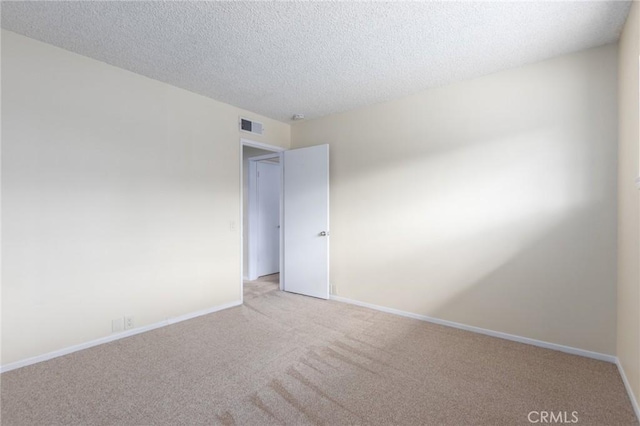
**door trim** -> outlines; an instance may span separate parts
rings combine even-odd
[[[243,138],[240,138],[240,142],[241,148],[244,146],[248,146],[265,150],[275,152],[280,152],[285,151],[288,149],[280,147],[247,139]]]

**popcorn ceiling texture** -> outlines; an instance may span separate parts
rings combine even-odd
[[[279,120],[288,121],[294,113],[304,113],[307,118],[313,118],[399,97],[431,87],[614,42],[618,39],[630,8],[631,2],[501,2],[497,3],[469,2],[390,3],[318,2],[6,2],[2,3],[2,27],[20,34]]]

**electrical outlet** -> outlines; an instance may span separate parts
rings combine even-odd
[[[230,231],[234,232],[236,229],[236,222],[234,221],[230,221],[229,223],[229,227]]]
[[[119,332],[124,330],[124,320],[123,318],[120,318],[112,320],[112,332]]]
[[[124,319],[124,329],[127,330],[134,328],[134,317],[132,316],[125,316]]]
[[[336,285],[331,283],[330,286],[330,292],[332,295],[336,295],[337,290],[337,286]]]

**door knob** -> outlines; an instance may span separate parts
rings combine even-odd
[[[318,235],[323,236],[327,236],[330,234],[328,233],[329,232],[323,231]]]

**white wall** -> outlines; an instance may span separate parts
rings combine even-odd
[[[640,193],[634,182],[640,171],[640,98],[639,94],[640,22],[640,3],[634,2],[626,23],[620,42],[619,71],[619,153],[618,204],[619,208],[618,225],[618,290],[617,345],[617,354],[637,400],[640,405]]]
[[[338,296],[498,331],[613,355],[616,349],[616,234],[617,46],[611,45],[423,92],[414,96],[292,125],[292,148],[329,143],[331,151],[331,281]]]
[[[240,135],[237,124],[239,114],[262,121],[267,129],[264,137],[251,137],[258,141],[285,147],[289,146],[289,126],[10,32],[2,31],[2,226],[2,364],[13,362],[111,334],[111,319],[133,314],[137,327],[240,299]]]

